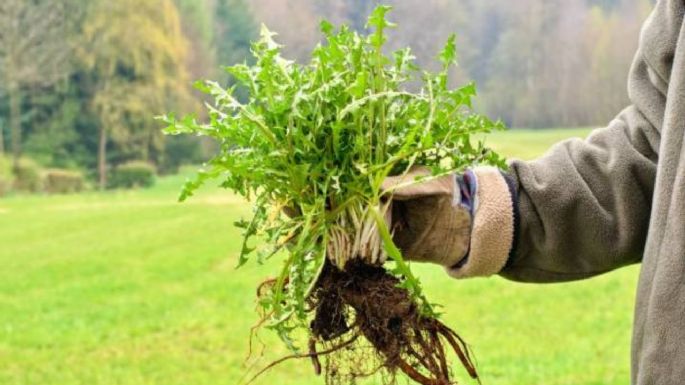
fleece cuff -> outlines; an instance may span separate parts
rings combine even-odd
[[[476,180],[476,193],[473,211],[473,216],[469,250],[467,254],[458,264],[446,268],[449,275],[455,278],[462,278],[493,275],[501,271],[506,263],[514,241],[515,220],[514,215],[514,199],[505,178],[498,169],[491,167],[480,167],[473,170]]]

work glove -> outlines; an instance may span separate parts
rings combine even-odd
[[[493,275],[499,272],[505,265],[514,242],[516,209],[515,190],[512,183],[495,167],[479,167],[459,175],[453,174],[417,182],[417,178],[427,178],[432,174],[426,168],[414,167],[405,176],[387,177],[382,186],[392,201],[392,229],[393,239],[405,258],[412,261],[429,262],[444,266],[449,274],[456,278]]]

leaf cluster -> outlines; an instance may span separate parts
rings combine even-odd
[[[432,307],[422,294],[420,284],[394,244],[383,220],[381,183],[387,176],[402,174],[415,164],[429,167],[435,177],[482,163],[504,165],[499,156],[474,140],[473,135],[499,129],[502,125],[472,111],[472,98],[477,94],[473,82],[457,88],[449,87],[449,71],[456,63],[455,37],[451,36],[438,56],[441,66],[438,72],[419,69],[409,47],[387,55],[384,50],[387,29],[395,26],[385,17],[390,7],[378,6],[368,18],[369,35],[360,34],[344,25],[338,28],[325,21],[320,26],[325,40],[314,49],[309,63],[299,64],[283,58],[273,33],[263,26],[260,39],[252,44],[253,64],[236,64],[225,69],[235,80],[235,86],[224,88],[218,82],[206,81],[196,85],[215,101],[207,105],[209,121],[199,122],[193,115],[178,119],[172,115],[166,115],[167,133],[208,136],[220,142],[220,150],[182,191],[181,200],[186,199],[207,180],[219,179],[222,186],[250,199],[254,204],[253,217],[236,224],[245,230],[239,265],[253,257],[262,262],[276,255],[283,256],[282,270],[260,301],[268,326],[276,330],[291,347],[289,334],[294,328],[307,326],[306,298],[326,257],[326,246],[336,229],[355,234],[367,219],[375,220],[393,271],[421,305],[424,312],[432,314]],[[244,102],[236,96],[238,90],[249,97]],[[340,220],[343,216],[359,220]]]

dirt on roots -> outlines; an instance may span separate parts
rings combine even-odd
[[[344,271],[327,262],[314,290],[308,300],[313,313],[310,330],[309,353],[285,358],[310,358],[316,374],[324,374],[327,385],[354,384],[359,379],[379,373],[385,384],[395,383],[397,374],[401,372],[420,385],[456,385],[449,362],[452,355],[457,357],[471,378],[478,379],[467,345],[456,333],[437,319],[421,315],[418,306],[405,289],[398,286],[399,280],[383,268],[354,261],[347,264]]]

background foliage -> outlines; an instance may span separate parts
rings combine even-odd
[[[72,0],[4,0],[0,6],[0,128],[0,152],[34,158],[44,167],[79,169],[96,180],[99,155],[102,178],[118,164],[133,160],[153,162],[162,172],[173,172],[179,165],[205,158],[214,144],[194,138],[163,138],[149,117],[168,111],[199,112],[203,97],[191,90],[191,80],[203,78],[218,79],[227,86],[230,80],[220,67],[249,60],[249,41],[255,39],[261,21],[280,34],[277,39],[285,45],[285,55],[303,61],[321,37],[317,25],[321,18],[363,29],[366,16],[378,1],[322,0],[154,0],[140,1]],[[460,66],[455,72],[459,83],[475,80],[479,86],[478,109],[515,127],[541,127],[602,125],[628,103],[625,88],[626,74],[637,43],[639,27],[650,8],[650,0],[451,0],[386,0],[395,7],[391,18],[404,27],[390,33],[389,49],[410,46],[426,66],[450,33],[456,32]]]

